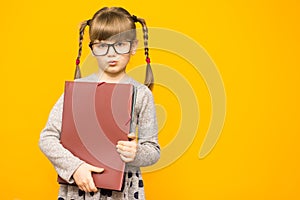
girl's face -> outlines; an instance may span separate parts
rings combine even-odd
[[[104,40],[100,41],[95,41],[92,46],[93,52],[97,60],[100,71],[112,76],[115,76],[119,74],[125,73],[125,70],[128,63],[132,54],[136,54],[135,53],[137,46],[137,41],[122,41],[118,42],[110,40]]]

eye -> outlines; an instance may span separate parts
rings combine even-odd
[[[108,45],[105,43],[100,43],[95,45],[97,46],[95,47],[100,48],[107,48]]]
[[[116,46],[121,47],[126,45],[126,43],[124,42],[119,42],[115,44]]]

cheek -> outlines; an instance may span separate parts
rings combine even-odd
[[[99,67],[103,66],[104,64],[104,59],[103,59],[100,57],[96,57],[97,62]]]
[[[122,61],[126,64],[129,62],[130,58],[130,54],[126,54],[122,56]]]

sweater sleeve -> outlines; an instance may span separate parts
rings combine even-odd
[[[135,159],[131,162],[127,164],[137,167],[149,166],[157,162],[160,157],[160,148],[158,142],[158,130],[157,123],[155,106],[153,98],[152,93],[148,88],[142,85],[142,89],[138,90],[136,105],[136,115],[137,119],[136,121],[138,128],[138,144],[137,153]]]
[[[39,146],[41,150],[51,162],[55,168],[59,176],[70,183],[74,183],[72,176],[75,171],[83,162],[83,161],[76,157],[69,151],[62,146],[60,142],[60,137],[62,121],[63,101],[63,95],[62,95],[51,110],[47,123],[45,127],[41,132],[39,142]]]

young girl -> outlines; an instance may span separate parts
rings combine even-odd
[[[59,191],[58,200],[79,200],[83,199],[88,200],[105,199],[109,200],[116,199],[145,199],[143,181],[141,176],[140,167],[154,164],[160,158],[160,149],[157,138],[157,125],[155,107],[152,94],[150,90],[153,84],[153,77],[148,54],[148,34],[146,25],[144,20],[135,16],[131,16],[129,12],[122,8],[116,7],[107,8],[105,7],[95,13],[92,19],[83,22],[80,28],[79,53],[76,62],[76,71],[75,75],[76,81],[95,82],[126,83],[133,84],[137,89],[137,93],[134,116],[131,133],[127,136],[132,140],[126,141],[119,141],[116,147],[116,151],[120,154],[120,158],[126,163],[123,191],[118,191],[96,188],[91,175],[93,173],[101,173],[104,169],[93,166],[79,159],[66,149],[60,143],[60,137],[62,121],[63,99],[63,94],[59,99],[51,111],[46,126],[41,133],[39,144],[41,150],[48,158],[54,166],[59,176],[68,181],[69,184],[61,184]],[[135,22],[140,23],[143,27],[145,51],[147,66],[145,85],[139,83],[127,76],[125,70],[132,54],[134,54],[137,48],[136,31]],[[92,52],[97,60],[100,72],[81,79],[79,67],[84,30],[86,26],[89,26],[90,46]],[[138,142],[135,136],[135,132],[137,126],[138,128]]]

